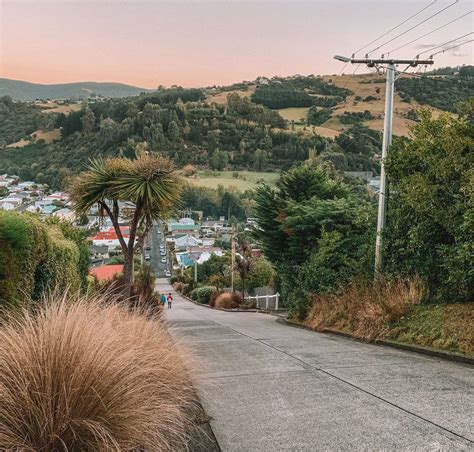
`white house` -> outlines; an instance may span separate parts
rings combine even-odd
[[[188,234],[181,237],[175,239],[175,248],[178,249],[185,249],[189,247],[194,247],[199,246],[202,244],[202,240]]]

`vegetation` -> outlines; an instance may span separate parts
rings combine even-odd
[[[350,112],[344,111],[344,112],[339,118],[341,123],[344,124],[353,124],[362,122],[366,120],[370,120],[375,118],[374,117],[370,111],[366,110],[362,112]]]
[[[54,121],[46,114],[41,112],[39,108],[30,104],[22,102],[14,102],[9,96],[0,97],[0,148],[5,145],[19,141],[21,139],[29,138],[29,135],[40,128],[48,129],[54,125]]]
[[[145,312],[131,311],[125,307],[110,303],[110,298],[79,299],[65,293],[43,301],[39,310],[24,310],[20,315],[5,319],[0,328],[0,386],[2,390],[2,409],[0,413],[0,442],[2,449],[16,450],[185,450],[194,427],[192,419],[194,395],[178,349],[159,320]]]
[[[419,273],[427,282],[430,300],[449,302],[474,300],[474,271],[472,267],[474,260],[474,245],[472,239],[474,221],[473,170],[474,166],[472,109],[472,105],[466,105],[459,118],[444,114],[434,120],[428,111],[419,111],[420,121],[412,128],[413,140],[399,140],[392,147],[386,164],[390,191],[386,239],[386,267],[388,272],[407,274]]]
[[[436,74],[441,76],[436,77],[430,76],[413,78],[405,77],[398,80],[395,86],[402,99],[408,102],[412,98],[421,104],[429,105],[446,111],[455,112],[458,103],[469,100],[472,96],[474,88],[474,83],[472,79],[473,66],[469,66],[459,69],[458,75],[452,74]]]
[[[388,328],[405,316],[413,305],[420,304],[425,295],[422,281],[417,278],[410,280],[400,280],[400,279],[380,281],[373,283],[354,283],[350,284],[338,293],[314,295],[311,301],[311,308],[308,315],[304,321],[305,325],[318,331],[322,331],[328,328],[348,332],[362,339],[369,340],[379,339],[385,335]]]
[[[193,300],[203,304],[209,304],[209,302],[212,296],[216,291],[218,289],[214,286],[202,286],[204,287],[199,287],[191,291],[190,295]]]
[[[308,123],[314,125],[318,126],[322,124],[328,120],[331,116],[332,112],[332,110],[328,108],[317,109],[316,107],[311,107],[308,112]]]
[[[372,202],[355,193],[351,192],[350,187],[341,181],[332,177],[322,169],[308,166],[302,166],[282,175],[275,189],[265,184],[256,189],[256,215],[259,226],[255,236],[265,255],[275,267],[280,279],[282,297],[289,301],[291,314],[301,318],[305,318],[309,306],[307,294],[333,291],[367,268],[372,256],[371,248],[373,235],[374,206]]]
[[[68,224],[57,220],[49,220],[45,223],[33,214],[23,214],[0,210],[0,304],[6,304],[10,306],[17,306],[24,300],[38,300],[43,294],[52,290],[58,290],[63,291],[67,289],[72,291],[85,290],[87,286],[87,277],[89,262],[89,255],[87,246],[83,235]]]
[[[165,217],[171,208],[175,208],[181,192],[181,184],[172,164],[167,158],[143,154],[134,160],[123,158],[116,158],[103,161],[99,160],[92,162],[88,171],[84,172],[76,179],[71,192],[74,209],[80,215],[85,215],[93,205],[97,205],[104,211],[111,220],[120,243],[121,249],[124,259],[124,268],[123,275],[125,287],[130,286],[134,279],[134,253],[142,247],[145,237],[153,225],[153,221]],[[119,201],[127,201],[133,203],[134,210],[129,222],[129,232],[127,243],[119,224],[119,217],[123,214],[120,210]]]
[[[251,97],[252,101],[258,104],[262,104],[272,109],[277,109],[293,107],[308,107],[315,105],[325,107],[331,107],[344,100],[350,91],[326,82],[322,78],[296,76],[289,79],[275,77],[269,84],[259,86]],[[315,98],[314,94],[324,96]],[[328,95],[333,97],[327,97]]]
[[[422,305],[415,305],[386,332],[383,337],[401,342],[412,343],[424,346],[471,355],[474,355],[474,338],[472,328],[474,320],[474,310],[471,303],[458,304]]]

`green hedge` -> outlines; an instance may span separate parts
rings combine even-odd
[[[88,268],[88,257],[85,253],[87,247],[82,237],[75,233],[71,226],[63,224],[56,220],[49,223],[42,222],[36,215],[23,213],[0,211],[0,304],[6,304],[17,305],[21,300],[38,299],[47,290],[63,290],[68,289],[76,291],[85,286]]]
[[[208,304],[211,297],[216,291],[218,289],[214,286],[205,286],[203,287],[197,288],[193,290],[190,294],[191,298],[195,301],[197,301],[204,304]]]

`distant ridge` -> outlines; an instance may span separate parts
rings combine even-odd
[[[29,101],[37,99],[84,99],[93,96],[116,97],[122,97],[138,95],[143,92],[155,91],[121,83],[101,82],[78,82],[58,84],[40,84],[17,80],[0,78],[0,96],[9,96],[16,100]]]

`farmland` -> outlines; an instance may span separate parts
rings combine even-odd
[[[242,171],[220,171],[216,172],[210,171],[198,171],[196,177],[187,178],[186,180],[195,185],[208,188],[216,188],[220,185],[228,189],[232,187],[240,191],[250,190],[256,187],[258,183],[263,182],[270,184],[272,184],[279,178],[279,173]]]

